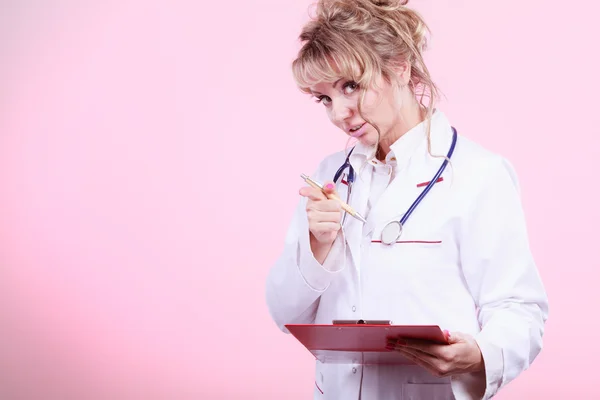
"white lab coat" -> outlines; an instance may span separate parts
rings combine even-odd
[[[416,185],[432,178],[444,159],[429,156],[422,123],[409,132],[413,138],[421,134],[422,138],[409,155],[403,154],[403,167],[370,211],[366,209],[369,195],[371,175],[358,156],[351,161],[357,174],[349,204],[363,215],[368,211],[366,225],[348,215],[343,228],[323,266],[315,260],[310,249],[305,198],[300,199],[287,235],[283,252],[269,273],[266,288],[267,303],[272,317],[281,330],[288,333],[284,325],[290,323],[330,324],[334,319],[389,319],[395,324],[434,324],[450,331],[460,331],[474,336],[482,352],[486,374],[465,374],[448,378],[437,378],[417,366],[387,366],[323,364],[316,360],[314,399],[372,400],[387,399],[487,399],[529,367],[542,348],[542,337],[548,313],[547,297],[529,248],[526,226],[514,170],[506,160],[460,135],[450,163],[443,174],[443,181],[436,184],[408,219],[399,243],[389,246],[374,242],[389,221],[399,219],[423,188]],[[452,140],[451,124],[439,110],[432,117],[431,152],[437,155],[446,155]],[[324,159],[312,177],[319,181],[331,180],[345,159],[345,152],[339,152]],[[338,182],[337,189],[342,199],[346,199],[347,186]]]

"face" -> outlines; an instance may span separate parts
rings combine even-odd
[[[310,88],[317,102],[323,105],[329,118],[333,124],[342,130],[348,135],[356,138],[364,144],[369,146],[377,143],[378,135],[374,127],[365,121],[357,109],[360,99],[361,91],[356,83],[342,78],[334,83],[322,82]],[[404,94],[401,89],[396,88],[386,81],[382,80],[377,82],[377,88],[368,88],[365,93],[362,109],[362,114],[379,128],[381,135],[380,140],[382,144],[394,139],[394,131],[400,122]]]

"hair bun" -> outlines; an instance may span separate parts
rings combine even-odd
[[[368,0],[375,5],[380,6],[404,6],[408,4],[409,0]]]

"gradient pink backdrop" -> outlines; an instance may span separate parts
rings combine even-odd
[[[13,1],[0,2],[0,399],[310,399],[313,389],[313,359],[292,337],[282,334],[271,321],[264,301],[264,282],[268,270],[279,253],[301,183],[299,173],[312,171],[323,156],[345,146],[345,136],[330,125],[323,110],[296,90],[289,69],[309,1],[256,0],[212,2],[178,1]],[[600,290],[598,179],[600,116],[597,107],[599,80],[597,6],[586,0],[569,2],[545,1],[413,0],[411,4],[423,13],[433,30],[434,40],[427,56],[433,75],[447,97],[441,106],[461,133],[510,158],[519,172],[533,249],[552,304],[543,351],[532,368],[499,394],[498,399],[600,398],[597,373]]]

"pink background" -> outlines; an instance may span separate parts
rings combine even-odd
[[[285,231],[298,198],[301,172],[311,173],[322,156],[342,148],[347,140],[329,123],[322,107],[296,91],[289,68],[309,1],[254,0],[213,2],[177,1],[47,1],[21,0],[0,3],[0,399],[248,399],[306,399],[312,397],[314,361],[308,352],[271,322],[264,300],[265,275],[282,248]],[[597,374],[600,291],[598,179],[600,115],[597,109],[600,64],[596,55],[600,33],[596,6],[587,0],[549,1],[412,0],[430,24],[435,37],[427,56],[434,78],[448,97],[441,107],[461,133],[510,158],[520,175],[533,250],[549,294],[551,309],[543,351],[531,369],[502,391],[498,398],[600,398]]]

